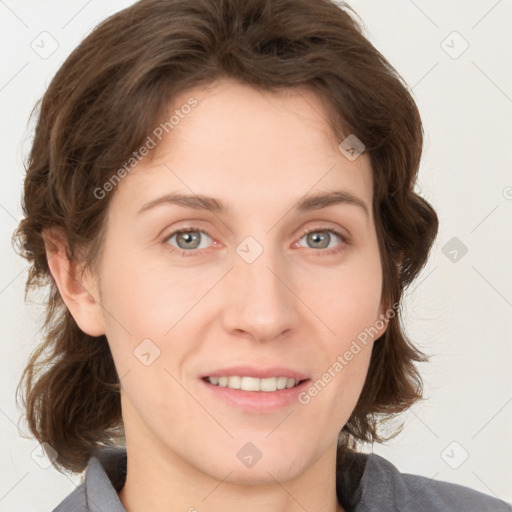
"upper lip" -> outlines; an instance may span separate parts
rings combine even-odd
[[[200,376],[200,378],[210,377],[233,376],[245,376],[263,379],[263,378],[282,377],[293,378],[297,381],[305,380],[309,378],[307,375],[301,372],[290,368],[282,367],[269,367],[267,368],[244,365],[240,365],[212,370]]]

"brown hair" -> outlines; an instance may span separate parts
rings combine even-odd
[[[414,192],[423,144],[423,130],[418,109],[403,79],[364,36],[349,7],[326,0],[142,0],[106,19],[69,55],[38,104],[35,136],[26,167],[23,196],[24,217],[13,236],[20,254],[31,264],[25,292],[49,285],[44,326],[44,341],[34,350],[20,380],[28,426],[39,442],[46,442],[59,454],[53,466],[76,472],[84,471],[90,456],[101,446],[119,443],[123,438],[118,375],[105,336],[93,337],[81,331],[64,303],[49,270],[42,231],[54,226],[66,233],[68,257],[93,269],[103,238],[104,221],[112,192],[99,200],[93,192],[132,156],[166,113],[169,101],[180,92],[225,76],[270,92],[302,86],[312,89],[328,106],[330,128],[340,142],[351,133],[364,143],[373,172],[373,208],[383,272],[382,298],[387,305],[399,303],[403,292],[424,266],[438,230],[438,217],[429,203]],[[429,360],[405,337],[397,310],[384,334],[374,345],[367,377],[354,412],[340,433],[338,446],[355,447],[358,441],[369,442],[387,440],[378,433],[379,422],[403,411],[422,397],[422,381],[414,363]]]

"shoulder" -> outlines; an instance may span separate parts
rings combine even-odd
[[[57,507],[52,510],[52,512],[89,512],[90,510],[87,505],[85,493],[85,484],[82,483],[60,503]]]
[[[420,503],[430,506],[432,510],[461,511],[496,512],[511,512],[512,508],[509,504],[499,499],[489,495],[461,485],[444,481],[433,480],[422,476],[407,474],[401,474],[402,478],[405,482],[411,496],[415,496]]]
[[[126,473],[126,467],[127,463],[126,450],[115,447],[103,447],[90,457],[82,483],[57,506],[52,512],[126,512],[119,499],[118,492],[124,484]]]
[[[447,482],[412,474],[402,473],[390,462],[375,453],[367,455],[366,467],[361,482],[361,501],[356,510],[360,512],[374,510],[389,510],[435,512],[441,510],[445,512],[512,512],[512,507],[504,501],[462,485]]]

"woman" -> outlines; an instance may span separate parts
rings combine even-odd
[[[439,224],[434,209],[413,191],[422,150],[422,127],[417,107],[398,74],[361,33],[348,11],[327,0],[143,0],[105,20],[84,40],[61,67],[42,100],[24,188],[24,217],[17,232],[23,254],[32,265],[26,289],[49,283],[45,342],[31,357],[22,379],[28,424],[58,470],[86,471],[85,482],[54,510],[143,512],[242,509],[252,511],[511,510],[504,502],[465,487],[401,473],[382,457],[357,452],[357,442],[383,441],[378,421],[403,411],[421,398],[422,382],[414,363],[428,359],[406,337],[400,327],[401,294],[424,267]]]

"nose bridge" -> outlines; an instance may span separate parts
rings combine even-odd
[[[286,269],[284,255],[280,253],[280,248],[271,244],[272,235],[267,234],[262,243],[253,236],[246,237],[235,249],[234,267],[231,273],[230,296],[228,309],[225,313],[229,328],[249,332],[255,339],[272,339],[288,329],[292,328],[297,318],[295,308],[295,299],[288,282],[291,277],[290,273]]]
[[[276,248],[272,247],[269,241],[271,237],[267,237],[265,245],[261,244],[253,237],[249,236],[236,248],[237,256],[235,266],[239,273],[240,278],[246,282],[247,287],[246,289],[247,293],[251,293],[251,289],[257,294],[268,295],[268,299],[275,300],[276,293],[281,296],[283,284],[277,276],[282,265],[283,257]]]

